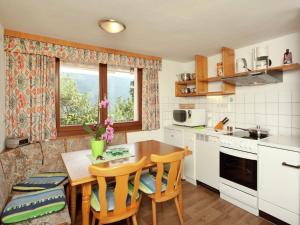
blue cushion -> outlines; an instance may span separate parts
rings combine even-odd
[[[150,173],[146,173],[141,176],[139,188],[141,191],[147,194],[154,194],[156,191],[156,173],[154,172]],[[163,192],[166,190],[167,182],[167,176],[168,176],[167,172],[164,172],[162,179],[162,187],[161,191]]]
[[[107,185],[106,195],[106,199],[108,204],[108,211],[113,211],[114,209],[114,193],[115,183],[114,183]],[[99,193],[98,186],[92,190],[91,197],[91,207],[96,211],[100,211],[101,209],[99,199]],[[128,206],[131,202],[131,197],[133,193],[133,186],[129,181],[128,186],[128,193],[126,203]],[[138,191],[136,198],[137,200],[140,196],[140,193]]]
[[[17,184],[13,186],[13,190],[18,191],[36,191],[43,190],[56,187],[57,186],[67,179],[67,175],[66,173],[54,172],[50,172],[46,173],[41,173],[33,176],[24,181]]]
[[[39,217],[60,211],[64,209],[66,204],[65,199],[64,189],[61,187],[54,188],[41,191],[33,192],[26,194],[14,196],[11,200],[6,206],[2,213],[1,220],[3,224],[11,224],[20,222]]]

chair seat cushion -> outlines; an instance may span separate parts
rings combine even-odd
[[[154,194],[156,191],[156,172],[151,172],[153,173],[146,173],[141,175],[139,189],[146,194]],[[163,192],[166,190],[168,173],[166,172],[163,173],[162,182],[162,187],[161,191]]]
[[[49,189],[41,191],[33,192],[21,195],[14,196],[9,202],[6,206],[3,211],[1,220],[3,224],[9,224],[16,223],[39,217],[60,211],[64,209],[66,205],[64,190],[62,187],[57,187],[55,188]]]
[[[106,196],[106,198],[108,206],[108,211],[113,211],[114,209],[114,189],[115,183],[107,185]],[[99,199],[99,193],[98,186],[94,188],[93,189],[91,195],[91,207],[96,211],[100,211],[101,209]],[[126,202],[128,206],[129,205],[131,201],[131,197],[133,193],[133,189],[134,187],[129,181],[128,186],[128,193]],[[137,200],[140,196],[140,193],[138,191],[136,198]]]
[[[45,173],[40,173],[31,177],[28,178],[28,179],[13,186],[13,190],[16,191],[38,191],[56,187],[57,186],[64,182],[67,178],[67,174],[65,173],[58,172],[52,173],[53,172],[49,172]]]

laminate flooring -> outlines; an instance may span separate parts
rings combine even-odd
[[[220,198],[218,194],[201,186],[195,186],[187,182],[183,182],[184,213],[184,224],[187,225],[269,225],[273,223],[249,213],[242,209]],[[180,225],[174,201],[170,201],[161,204],[157,204],[157,225]],[[152,225],[152,218],[151,201],[144,194],[137,219],[139,225]],[[79,208],[77,215],[77,225],[81,225],[81,212]],[[115,223],[112,225],[126,225],[126,221],[120,221],[122,222]]]

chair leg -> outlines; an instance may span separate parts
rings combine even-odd
[[[127,225],[131,225],[130,220],[130,218],[127,218],[126,221]]]
[[[92,221],[92,225],[95,225],[96,223],[96,219],[94,215],[93,214]]]
[[[136,215],[133,215],[132,217],[133,225],[138,225],[137,222]]]
[[[177,196],[174,200],[175,200],[176,207],[180,222],[181,225],[183,225],[184,224],[183,219],[182,211],[181,211],[178,198]]]
[[[153,199],[152,202],[152,215],[153,225],[157,225],[156,214],[156,203]]]

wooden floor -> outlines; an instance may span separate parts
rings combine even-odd
[[[259,217],[257,217],[225,201],[219,198],[219,195],[201,186],[194,186],[186,182],[183,182],[184,210],[184,219],[185,225],[224,225],[270,225],[271,223]],[[174,201],[170,201],[157,206],[157,217],[158,225],[180,225],[177,215]],[[152,218],[151,203],[148,198],[144,194],[142,201],[141,207],[138,214],[138,225],[152,225]],[[80,212],[78,212],[77,225],[81,224]],[[112,225],[126,225],[126,221],[123,221]]]

